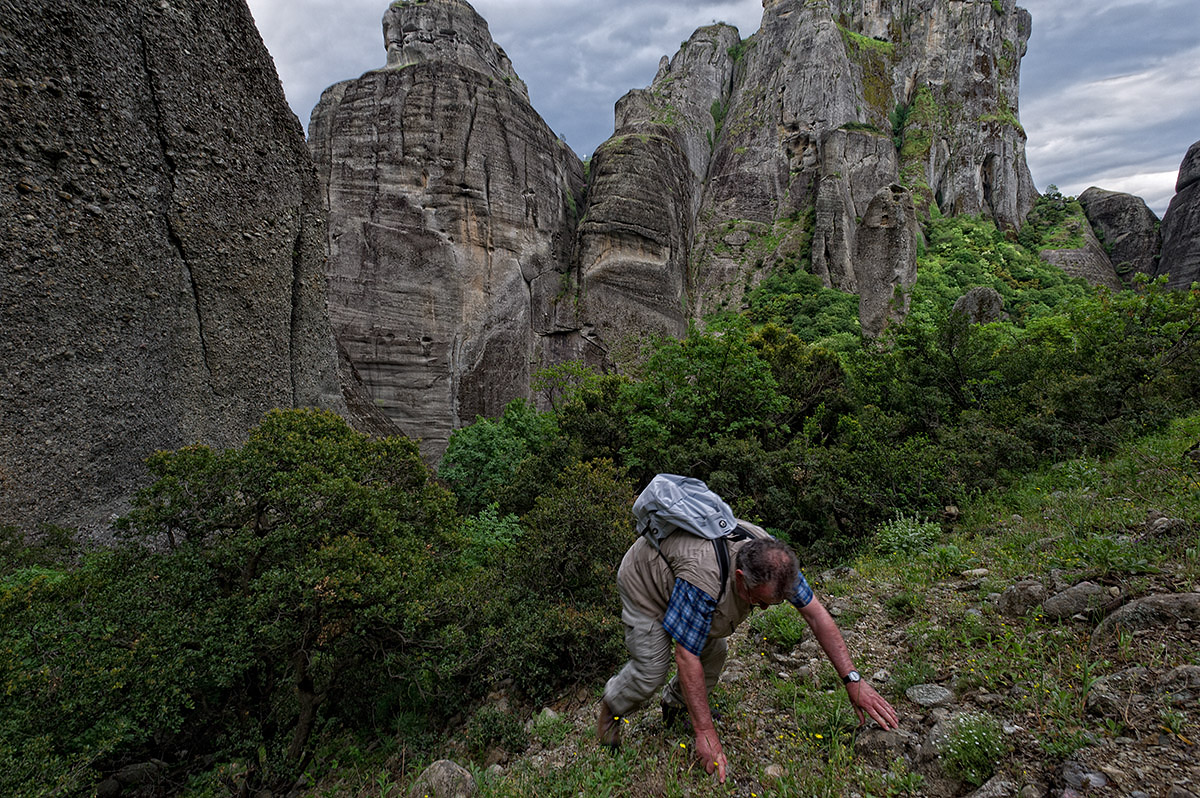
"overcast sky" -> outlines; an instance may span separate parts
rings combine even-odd
[[[1024,0],[1033,17],[1033,33],[1022,66],[1020,117],[1028,135],[1027,158],[1039,190],[1050,184],[1073,196],[1092,185],[1140,195],[1160,217],[1172,198],[1179,165],[1189,146],[1200,138],[1200,17],[1195,0]],[[733,24],[745,38],[757,30],[762,12],[761,0],[471,0],[529,88],[532,104],[545,120],[583,158],[613,132],[613,103],[628,90],[649,85],[662,55],[672,56],[697,27],[719,21]],[[381,20],[389,0],[247,0],[274,60],[291,106],[306,128],[312,108],[325,87],[385,65]]]

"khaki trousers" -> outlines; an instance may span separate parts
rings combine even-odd
[[[645,615],[634,608],[618,582],[622,600],[622,621],[625,626],[625,643],[631,658],[618,673],[607,682],[603,698],[615,715],[626,716],[641,708],[666,681],[667,674],[674,660],[674,641],[663,628],[661,615],[654,617]],[[710,695],[721,674],[726,659],[727,649],[725,638],[709,638],[700,656],[707,690]],[[676,707],[687,708],[675,674],[662,691],[662,702]]]

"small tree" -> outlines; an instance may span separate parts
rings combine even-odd
[[[219,452],[201,445],[153,455],[148,463],[155,482],[138,494],[131,512],[118,523],[132,545],[91,556],[78,570],[0,582],[0,652],[0,678],[15,689],[0,697],[0,753],[11,740],[37,740],[44,772],[75,771],[183,749],[253,762],[255,780],[268,783],[291,780],[307,761],[310,736],[324,717],[351,722],[388,703],[421,709],[456,695],[452,670],[464,661],[457,636],[460,587],[453,580],[462,559],[452,496],[432,481],[413,442],[400,439],[371,440],[331,413],[309,410],[270,411],[242,447]]]

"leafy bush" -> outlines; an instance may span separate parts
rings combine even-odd
[[[894,518],[880,525],[874,537],[875,547],[883,554],[912,554],[928,550],[940,536],[940,529],[937,524],[927,521],[922,521],[915,516],[909,516],[898,512]]]
[[[474,516],[465,518],[461,528],[467,547],[463,557],[468,565],[485,566],[496,562],[508,551],[518,544],[524,532],[517,516],[512,513],[500,518],[497,504],[493,503]]]
[[[616,568],[634,537],[631,511],[634,491],[612,462],[571,464],[560,476],[552,488],[537,498],[535,508],[524,518],[525,533],[519,545],[504,552],[483,591],[482,622],[484,628],[482,646],[490,661],[493,679],[511,678],[517,688],[536,698],[546,698],[567,683],[608,675],[622,656],[619,600],[616,588]]]
[[[246,762],[252,783],[287,782],[305,764],[313,731],[329,717],[365,718],[389,702],[420,706],[458,697],[452,682],[461,661],[442,652],[469,649],[458,637],[454,578],[462,545],[455,533],[452,496],[431,481],[413,441],[373,440],[354,432],[336,415],[311,410],[269,412],[243,447],[220,452],[199,445],[157,454],[148,460],[155,482],[137,495],[132,511],[119,522],[129,546],[91,556],[75,571],[35,575],[0,587],[0,676],[9,687],[0,697],[2,742],[40,740],[41,771],[86,776],[89,769],[185,749]]]
[[[475,423],[452,433],[439,469],[439,476],[449,484],[458,498],[460,506],[466,512],[478,512],[490,504],[499,502],[523,462],[539,453],[558,434],[554,415],[538,412],[522,399],[517,399],[508,404],[500,419],[477,418]]]

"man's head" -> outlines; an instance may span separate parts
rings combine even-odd
[[[744,600],[762,607],[779,603],[791,597],[795,592],[799,569],[798,559],[787,545],[773,538],[758,538],[747,543],[738,551],[735,575],[735,585]]]

